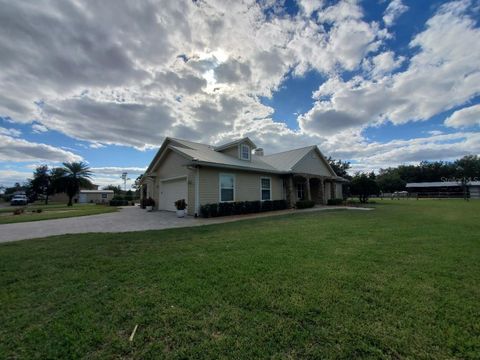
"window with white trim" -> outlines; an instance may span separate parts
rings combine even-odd
[[[261,199],[262,201],[271,200],[271,179],[267,177],[263,177],[262,179],[261,177]]]
[[[240,147],[240,158],[243,160],[250,160],[251,152],[250,146],[245,144],[241,144]]]
[[[234,194],[235,180],[234,175],[228,174],[220,174],[219,180],[220,192],[220,202],[230,202],[234,201]]]
[[[305,195],[305,184],[303,183],[298,183],[297,186],[297,199],[303,200]]]

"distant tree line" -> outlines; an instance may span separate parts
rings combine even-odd
[[[392,193],[396,191],[404,191],[407,183],[418,182],[429,182],[452,181],[462,182],[475,181],[480,181],[480,157],[476,155],[468,155],[451,162],[443,161],[434,161],[436,162],[423,161],[416,165],[403,165],[381,169],[378,174],[372,173],[365,173],[359,172],[352,176],[348,174],[348,170],[352,167],[350,163],[330,158],[327,159],[336,174],[348,180],[344,188],[344,192],[345,196],[358,196],[361,202],[366,202],[370,196],[382,193]]]

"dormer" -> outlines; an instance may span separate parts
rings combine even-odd
[[[256,149],[256,145],[247,137],[238,140],[221,145],[215,148],[215,151],[221,152],[227,155],[238,158],[238,159],[246,161],[251,161],[252,153],[252,149]]]

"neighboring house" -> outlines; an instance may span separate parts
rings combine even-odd
[[[92,185],[92,189],[80,189],[79,193],[73,198],[74,203],[107,203],[114,198],[114,192],[111,190],[98,190],[99,185]],[[49,197],[49,202],[68,202],[68,195],[65,193],[57,193]]]
[[[202,204],[241,201],[287,200],[289,206],[293,206],[299,199],[310,199],[319,204],[325,204],[329,198],[342,198],[342,184],[345,180],[336,175],[316,145],[265,156],[262,149],[257,147],[248,137],[218,146],[213,146],[167,137],[141,179],[142,190],[141,194],[142,198],[150,197],[154,199],[158,210],[175,211],[174,201],[184,198],[188,205],[187,209],[189,215],[198,215]]]
[[[114,191],[112,190],[80,190],[78,196],[75,200],[79,203],[109,203],[109,201],[113,199],[114,195]]]

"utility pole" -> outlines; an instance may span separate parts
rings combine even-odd
[[[124,183],[124,190],[126,193],[126,182],[131,179],[129,177],[128,179],[128,174],[127,172],[123,172],[121,177]]]

